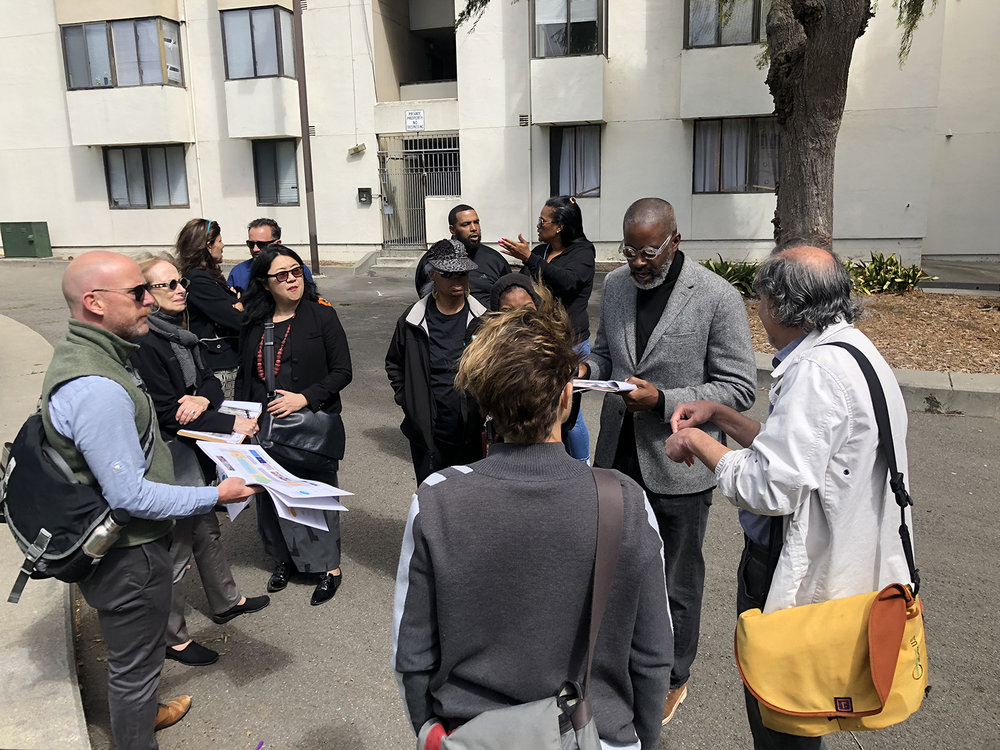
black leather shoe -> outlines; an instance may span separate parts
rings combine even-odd
[[[311,598],[311,605],[316,606],[324,603],[333,598],[342,581],[342,574],[334,575],[330,573],[325,573],[321,578],[314,591]]]
[[[169,646],[166,647],[165,654],[166,658],[180,662],[188,666],[205,666],[216,662],[218,658],[218,653],[193,641],[181,650],[177,650]]]
[[[243,604],[238,604],[221,613],[211,615],[211,619],[218,624],[224,624],[243,614],[256,612],[268,606],[270,602],[270,597],[266,596],[248,597]]]
[[[272,593],[283,590],[288,586],[290,572],[288,563],[279,563],[275,565],[274,570],[267,584],[267,591]]]

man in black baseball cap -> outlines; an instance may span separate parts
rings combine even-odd
[[[480,317],[487,311],[475,297],[469,295],[469,276],[478,266],[468,255],[463,244],[455,239],[444,239],[434,244],[426,255],[427,271],[433,287],[400,317],[384,365],[397,401],[405,413],[400,429],[410,442],[412,459],[418,485],[433,472],[451,465],[469,463],[483,457],[481,433],[483,420],[475,403],[464,399],[453,386],[459,358],[478,326]]]

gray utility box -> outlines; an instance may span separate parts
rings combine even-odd
[[[46,222],[0,222],[0,241],[2,241],[5,258],[45,258],[52,257],[52,252],[48,229]]]

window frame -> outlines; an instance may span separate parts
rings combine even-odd
[[[147,210],[180,209],[190,208],[190,191],[188,187],[186,160],[187,153],[184,144],[166,143],[162,144],[148,144],[128,146],[102,146],[102,153],[104,164],[108,202],[110,210]],[[171,203],[167,205],[152,205],[153,192],[149,160],[149,149],[160,148],[164,149],[177,148],[181,149],[184,168],[184,178],[187,195],[187,201],[183,203]],[[124,158],[124,152],[131,149],[139,149],[141,157],[143,172],[143,182],[146,199],[146,205],[115,205],[112,195],[111,174],[111,167],[108,155],[110,151],[121,151]],[[165,167],[168,175],[167,182],[168,194],[170,185],[169,172],[169,160],[165,158]],[[126,189],[128,176],[126,170]]]
[[[275,139],[252,139],[251,158],[254,175],[255,197],[258,206],[265,207],[301,206],[300,182],[298,170],[298,138],[277,138]],[[278,143],[291,143],[293,147],[293,161],[296,177],[295,182],[296,202],[284,202],[278,201],[265,203],[260,201],[260,188],[257,164],[258,150],[265,144],[273,146],[274,161],[276,181],[274,188],[276,200],[281,192],[277,183],[277,147]]]
[[[603,140],[604,128],[598,124],[579,124],[573,125],[558,126],[554,125],[549,127],[549,161],[550,195],[566,195],[576,198],[597,198],[601,196],[601,185],[603,173]],[[578,192],[574,189],[569,191],[560,191],[558,166],[561,162],[561,152],[558,161],[554,158],[554,150],[553,146],[556,131],[564,131],[569,130],[578,131],[583,128],[598,128],[598,146],[597,161],[598,185],[583,192]],[[579,142],[574,134],[574,150]]]
[[[225,80],[247,80],[284,77],[296,80],[298,71],[289,74],[284,71],[284,48],[282,40],[280,11],[288,14],[291,23],[295,15],[280,5],[272,6],[258,6],[220,10],[220,23],[222,35],[222,44],[224,64]],[[225,14],[247,13],[250,41],[250,48],[251,58],[254,74],[248,77],[234,78],[230,77],[229,56],[225,22]],[[273,13],[275,40],[275,50],[277,73],[261,75],[256,72],[258,67],[252,17],[252,10],[272,9]],[[294,52],[294,32],[292,38],[293,47],[291,60],[295,67]]]
[[[777,122],[777,118],[773,115],[720,118],[701,118],[694,121],[693,141],[692,186],[692,195],[776,195],[780,166],[780,133],[776,133],[779,142],[775,150],[775,186],[770,189],[738,190],[696,190],[696,177],[698,169],[698,128],[700,123],[716,123],[720,124],[717,184],[721,187],[723,182],[724,164],[722,156],[725,150],[723,140],[725,131],[721,126],[723,122],[742,120],[747,122],[747,144],[746,177],[749,185],[752,177],[757,175],[759,168],[759,150],[757,146],[757,137],[759,132],[754,123],[765,121]]]
[[[180,22],[163,16],[144,16],[135,18],[92,21],[61,25],[59,29],[63,56],[65,80],[67,91],[98,90],[117,88],[134,88],[159,85],[186,88],[186,81],[180,31]],[[118,67],[111,24],[123,22],[131,23],[138,56],[138,34],[136,28],[137,21],[155,20],[157,25],[157,36],[161,76],[159,81],[147,83],[142,82],[141,65],[139,70],[140,84],[119,84]],[[86,41],[85,27],[102,24],[105,30],[105,40],[110,68],[111,80],[109,86],[71,86],[70,63],[66,42],[65,31],[71,28],[80,28],[84,30],[84,49],[86,66],[90,78],[90,49]],[[180,82],[169,81],[164,36],[163,22],[173,23],[177,28],[176,41],[178,49],[178,59],[180,71]]]
[[[713,0],[716,4],[716,41],[712,44],[691,45],[691,0],[684,0],[684,49],[709,49],[721,47],[735,47],[767,44],[766,31],[762,35],[762,13],[763,3],[767,0],[753,0],[753,12],[751,24],[751,41],[727,44],[721,42],[722,25],[718,21],[720,0]]]
[[[536,0],[530,0],[530,19],[529,26],[531,59],[560,59],[578,57],[589,57],[600,55],[607,57],[608,51],[608,0],[597,0],[598,48],[597,52],[575,53],[566,52],[566,54],[541,57],[537,54],[536,42],[537,36],[535,19],[536,15]],[[567,49],[571,48],[570,37],[570,28],[572,24],[570,13],[571,0],[564,0],[566,7]]]

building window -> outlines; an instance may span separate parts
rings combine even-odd
[[[600,177],[601,127],[596,126],[551,127],[550,131],[550,186],[552,195],[563,195],[589,197],[600,196]]]
[[[779,138],[776,119],[771,117],[712,120],[699,120],[695,122],[694,175],[694,193],[754,193],[775,191],[778,172],[778,148]]]
[[[136,147],[104,147],[104,154],[110,207],[114,209],[183,207],[189,206],[184,151],[183,145],[156,145]]]
[[[227,80],[260,77],[284,76],[295,77],[295,69],[292,25],[293,21],[291,12],[279,7],[262,8],[222,11],[223,38]]]
[[[62,27],[62,32],[68,89],[79,89],[149,85],[183,85],[178,23],[162,18],[139,19],[81,24]]]
[[[253,155],[255,179],[258,205],[264,206],[277,205],[295,205],[299,204],[295,140],[259,140],[253,142]]]
[[[590,55],[606,53],[607,0],[534,0],[534,57],[543,58],[576,55]]]
[[[688,47],[695,47],[737,45],[766,42],[766,18],[771,5],[771,0],[688,0]]]

